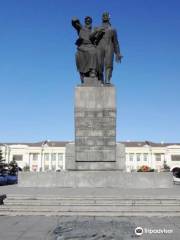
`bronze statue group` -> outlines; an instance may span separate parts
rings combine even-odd
[[[108,12],[104,12],[102,16],[102,24],[100,27],[96,27],[92,30],[92,18],[88,16],[85,19],[85,23],[83,27],[78,18],[72,18],[72,25],[76,30],[79,37],[76,42],[77,47],[76,58],[76,65],[78,70],[80,74],[81,82],[83,85],[85,77],[96,78],[103,84],[109,84],[112,76],[114,55],[116,56],[116,61],[121,62],[122,55],[121,54],[116,31],[111,25],[110,20],[110,16]]]

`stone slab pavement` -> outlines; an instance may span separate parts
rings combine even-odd
[[[50,196],[57,196],[55,195],[62,197],[82,197],[80,196],[89,197],[94,197],[92,196],[101,197],[109,197],[107,196],[114,197],[131,198],[135,197],[162,198],[180,198],[180,185],[175,185],[171,188],[169,188],[137,189],[103,188],[69,188],[47,187],[18,187],[18,185],[11,185],[7,186],[0,186],[0,194],[15,195],[20,195],[43,196],[41,195]]]
[[[33,216],[22,216],[14,217],[4,216],[0,216],[0,240],[132,240],[130,239],[139,240],[180,240],[180,217],[122,217],[104,218],[98,217],[94,218],[90,217],[55,217]],[[142,227],[144,233],[140,236],[136,236],[135,231],[136,227]],[[157,231],[161,231],[161,233],[157,233]]]
[[[0,216],[0,240],[77,240],[81,240],[85,239],[90,240],[129,240],[133,239],[152,240],[150,239],[159,240],[180,240],[180,217],[102,217],[68,217],[52,216],[48,217],[42,216],[17,216],[13,217],[7,216]],[[70,197],[79,197],[83,196],[88,197],[88,196],[105,197],[112,196],[125,198],[128,197],[171,198],[180,198],[180,185],[176,185],[172,188],[164,189],[131,189],[105,188],[28,188],[18,187],[18,185],[14,185],[10,186],[0,186],[0,194],[15,195],[30,195],[36,196],[40,195]],[[134,232],[136,227],[142,227],[144,232],[139,238]],[[154,233],[154,230],[162,232],[160,233]],[[163,232],[165,231],[170,231],[167,233]]]

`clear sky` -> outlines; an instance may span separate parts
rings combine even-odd
[[[116,87],[117,93],[117,141],[132,140],[144,140],[172,142],[180,142],[180,16],[180,0],[113,0],[109,1],[87,0],[0,0],[0,7],[0,137],[0,142],[32,142],[46,139],[51,140],[74,140],[74,88],[80,81],[75,65],[74,56],[76,49],[74,43],[77,38],[76,32],[71,26],[71,17],[76,16],[82,21],[86,15],[93,16],[93,26],[100,25],[102,12],[109,11],[111,15],[111,23],[117,30],[122,53],[124,57],[121,65],[115,63],[112,81]]]

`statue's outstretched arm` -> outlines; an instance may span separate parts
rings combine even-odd
[[[73,27],[77,30],[77,31],[79,35],[80,29],[81,31],[82,26],[78,18],[74,17],[71,21]]]

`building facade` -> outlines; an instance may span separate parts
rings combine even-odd
[[[1,143],[0,148],[7,163],[13,160],[17,162],[19,167],[24,170],[37,171],[59,171],[66,170],[65,154],[66,152],[66,144],[70,142],[44,141],[43,142],[31,143]],[[175,166],[180,166],[180,143],[155,143],[147,141],[143,142],[129,142],[122,142],[125,146],[125,164],[127,172],[136,171],[144,165],[156,170],[157,171],[162,171],[165,165],[171,168]]]
[[[155,143],[147,141],[143,142],[124,142],[126,151],[126,169],[128,172],[133,171],[137,171],[140,167],[144,165],[149,166],[149,167],[158,171],[162,171],[164,169],[164,165],[168,166],[171,168],[170,169],[175,166],[179,166],[180,168],[180,143]]]
[[[29,143],[11,143],[1,144],[0,147],[3,153],[3,155],[7,163],[8,163],[13,160],[17,162],[19,167],[23,170],[37,171],[58,171],[65,170],[65,146],[67,142],[53,142],[43,141],[45,142]]]

